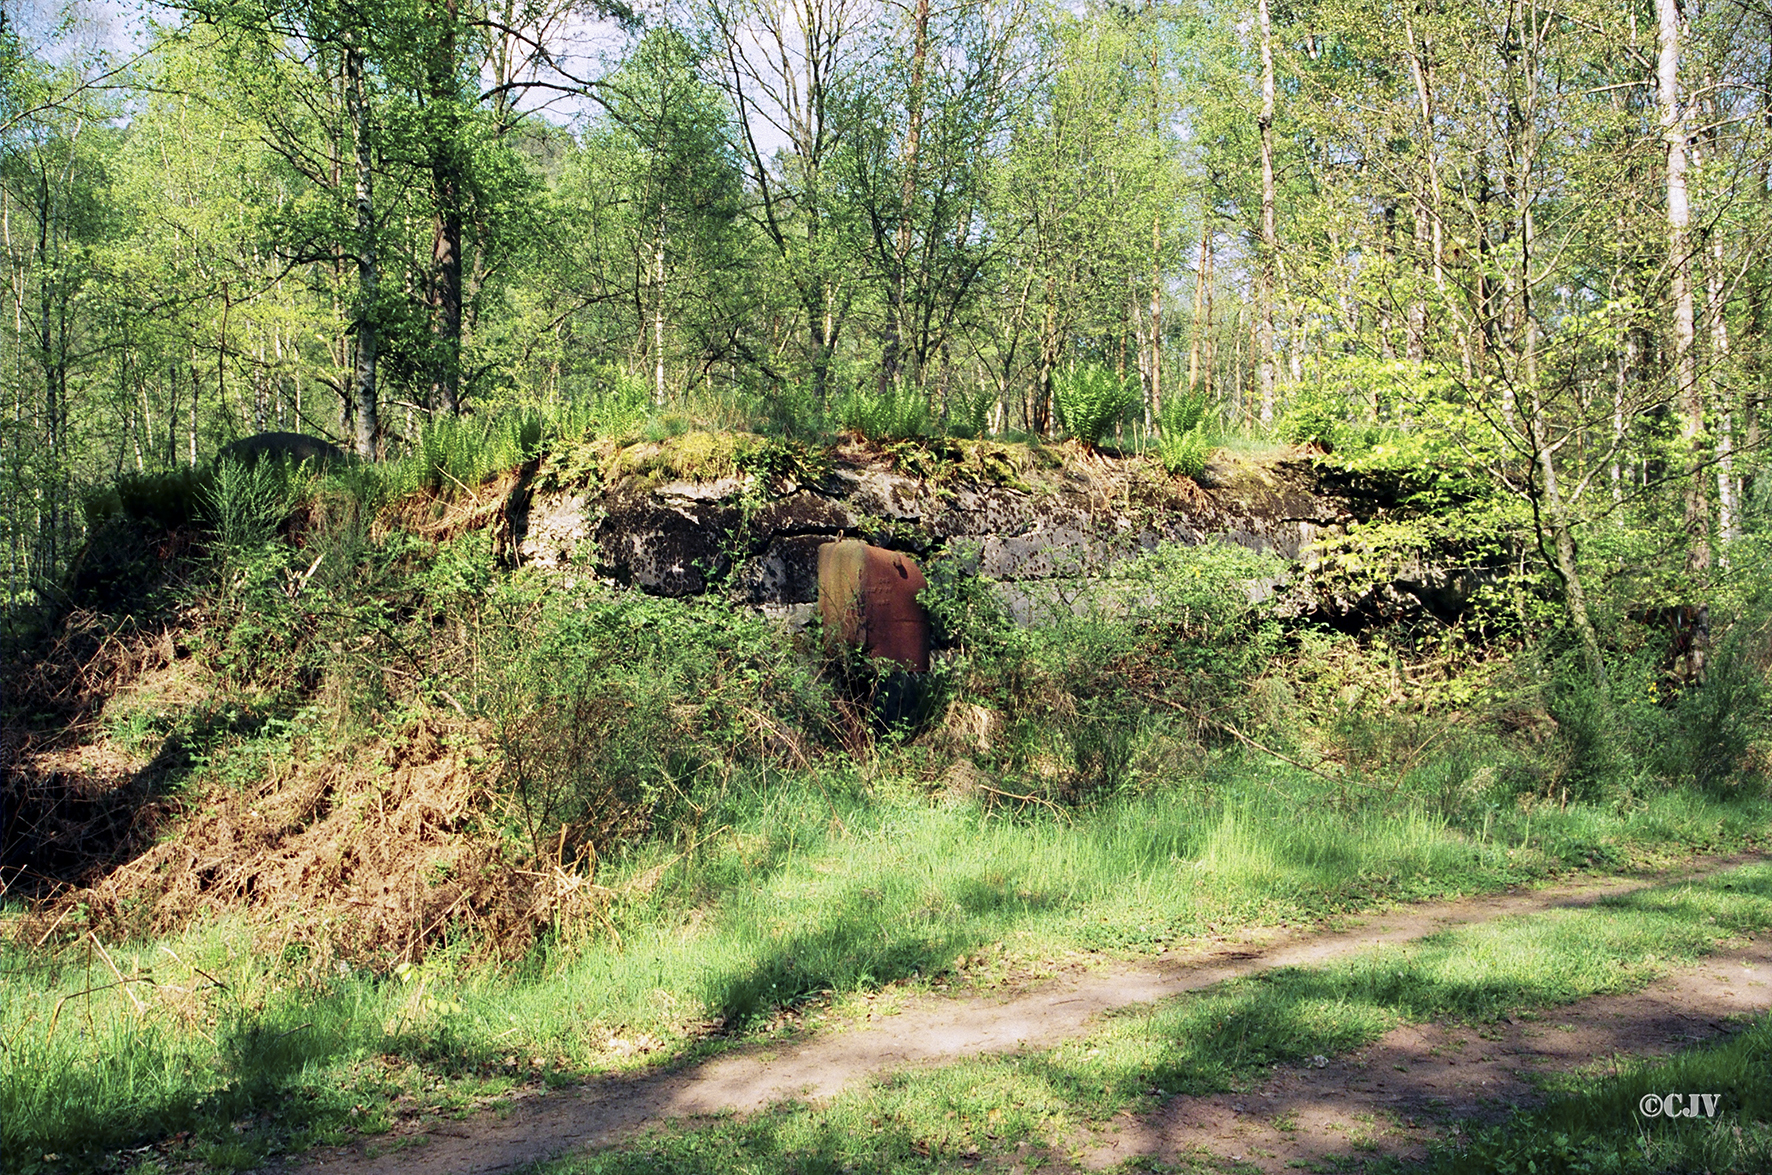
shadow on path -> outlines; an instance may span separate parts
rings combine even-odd
[[[1381,945],[1407,943],[1447,929],[1548,910],[1589,907],[1763,859],[1755,854],[1698,862],[1677,873],[1642,881],[1584,882],[1527,893],[1514,893],[1409,907],[1373,916],[1358,928],[1332,934],[1276,934],[1236,943],[1216,943],[1201,953],[1089,970],[1079,967],[1031,990],[1004,996],[917,998],[891,1017],[848,1031],[792,1042],[750,1046],[674,1072],[593,1081],[573,1091],[520,1098],[508,1115],[423,1127],[412,1135],[312,1153],[300,1169],[302,1174],[411,1175],[447,1172],[464,1175],[505,1171],[579,1149],[610,1144],[648,1124],[699,1115],[753,1112],[782,1101],[825,1099],[855,1084],[899,1070],[1053,1045],[1086,1033],[1100,1014],[1283,968],[1328,963]],[[1126,1151],[1103,1152],[1108,1163],[1137,1154],[1182,1153],[1198,1135],[1154,1121],[1146,1134],[1124,1136]],[[1617,1000],[1661,999],[1675,1018],[1685,999],[1684,978]],[[1428,1039],[1440,1028],[1398,1029]],[[1390,1047],[1423,1052],[1402,1036]],[[1644,1020],[1631,1031],[1639,1034],[1655,1030]],[[423,1138],[427,1145],[407,1146],[408,1138]]]

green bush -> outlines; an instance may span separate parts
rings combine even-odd
[[[1053,382],[1054,401],[1060,423],[1070,435],[1090,446],[1096,445],[1142,401],[1137,380],[1123,380],[1102,364],[1095,363],[1076,364],[1055,376]]]
[[[200,520],[204,498],[212,473],[207,468],[181,467],[160,473],[125,473],[112,484],[95,488],[86,493],[82,503],[88,528],[93,529],[109,519],[119,515],[168,530],[190,525]]]
[[[1764,677],[1748,658],[1743,631],[1745,625],[1734,625],[1710,655],[1701,687],[1683,689],[1675,703],[1672,745],[1677,748],[1680,765],[1698,787],[1713,794],[1725,792],[1738,779],[1755,735],[1763,732],[1767,689]]]
[[[1275,560],[1232,546],[1188,547],[1166,544],[1067,594],[1057,595],[1026,624],[1015,624],[997,586],[978,573],[977,550],[963,548],[928,565],[929,586],[921,595],[939,641],[954,650],[937,665],[947,693],[998,714],[1001,734],[974,755],[980,766],[1018,780],[1017,786],[1064,801],[1086,800],[1123,787],[1139,777],[1135,765],[1154,721],[1183,723],[1190,741],[1202,715],[1218,715],[1236,722],[1249,703],[1249,684],[1274,658],[1278,637],[1275,627],[1260,620],[1250,599],[1249,583],[1275,574]]]
[[[694,824],[728,781],[760,764],[807,761],[830,714],[828,690],[815,676],[816,660],[798,654],[770,624],[712,599],[689,603],[594,587],[565,592],[541,579],[491,582],[479,604],[470,677],[459,689],[491,723],[519,836],[538,850],[566,833],[567,846],[587,845],[603,856],[645,835]]]
[[[1166,428],[1158,437],[1158,454],[1161,465],[1169,475],[1196,479],[1202,475],[1213,447],[1200,427],[1185,431],[1172,431]]]
[[[266,460],[248,462],[225,460],[219,462],[212,477],[198,490],[198,497],[221,553],[232,557],[269,542],[295,506],[301,491],[284,465]]]
[[[914,439],[930,435],[932,430],[927,400],[922,390],[895,383],[878,393],[859,390],[845,400],[840,411],[840,420],[843,427],[873,441],[884,441]]]
[[[1600,797],[1625,778],[1631,766],[1634,733],[1622,710],[1586,677],[1584,669],[1572,660],[1562,665],[1546,691],[1545,706],[1557,725],[1556,758],[1550,783],[1557,788],[1566,788],[1571,799],[1590,800]]]
[[[1347,415],[1347,408],[1341,397],[1319,389],[1303,387],[1294,391],[1278,422],[1279,435],[1287,442],[1299,445],[1312,445],[1331,451],[1338,440]]]
[[[953,546],[941,557],[929,561],[924,568],[927,586],[917,596],[930,617],[934,639],[938,645],[969,650],[1000,643],[1013,629],[1011,618],[992,581],[981,575],[982,545],[976,541],[966,541]]]

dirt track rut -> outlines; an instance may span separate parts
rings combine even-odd
[[[1709,860],[1648,880],[1591,882],[1406,907],[1371,916],[1356,929],[1331,933],[1281,932],[1144,962],[1081,967],[1018,994],[915,998],[898,1013],[851,1030],[750,1046],[672,1072],[595,1079],[576,1089],[520,1096],[503,1118],[484,1114],[309,1153],[291,1167],[303,1175],[487,1175],[581,1149],[614,1142],[650,1124],[705,1114],[753,1111],[781,1101],[826,1099],[853,1084],[903,1069],[1050,1045],[1084,1034],[1099,1013],[1197,990],[1280,967],[1320,964],[1380,945],[1402,943],[1449,928],[1515,915],[1590,905],[1607,898],[1764,859],[1745,856]],[[1084,1164],[1096,1168],[1138,1155],[1175,1158],[1204,1149],[1282,1171],[1290,1161],[1339,1153],[1417,1152],[1435,1131],[1417,1118],[1453,1107],[1496,1110],[1530,1099],[1524,1075],[1532,1066],[1581,1063],[1622,1051],[1641,1053],[1677,1034],[1681,1044],[1702,1037],[1684,1029],[1734,1015],[1769,1007],[1772,944],[1762,941],[1668,977],[1637,995],[1589,1000],[1548,1014],[1545,1024],[1585,1026],[1556,1034],[1514,1026],[1506,1041],[1481,1041],[1472,1033],[1433,1026],[1400,1028],[1369,1048],[1314,1072],[1279,1076],[1268,1088],[1233,1098],[1176,1098],[1144,1118],[1121,1118],[1081,1147]]]

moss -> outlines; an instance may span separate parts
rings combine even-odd
[[[698,430],[662,440],[641,442],[620,451],[608,468],[608,481],[612,483],[627,476],[658,483],[673,481],[708,482],[735,475],[740,471],[740,458],[761,439],[748,433],[714,433]]]

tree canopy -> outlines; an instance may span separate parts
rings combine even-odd
[[[194,466],[237,437],[273,428],[318,433],[372,458],[412,444],[433,418],[645,393],[654,408],[811,432],[860,419],[855,403],[914,404],[914,427],[1044,437],[1067,427],[1054,387],[1082,364],[1133,391],[1101,434],[1135,448],[1163,432],[1167,397],[1205,406],[1187,426],[1311,445],[1520,537],[1554,580],[1590,657],[1598,650],[1584,579],[1629,577],[1643,600],[1700,594],[1756,536],[1765,392],[1772,75],[1767,14],[1747,6],[1392,0],[1057,6],[1030,1],[702,0],[638,14],[615,2],[180,0],[135,32],[135,50],[88,38],[76,0],[59,19],[24,29],[0,11],[0,209],[6,281],[0,327],[0,519],[11,604],[48,590],[80,541],[80,494],[118,474]]]

